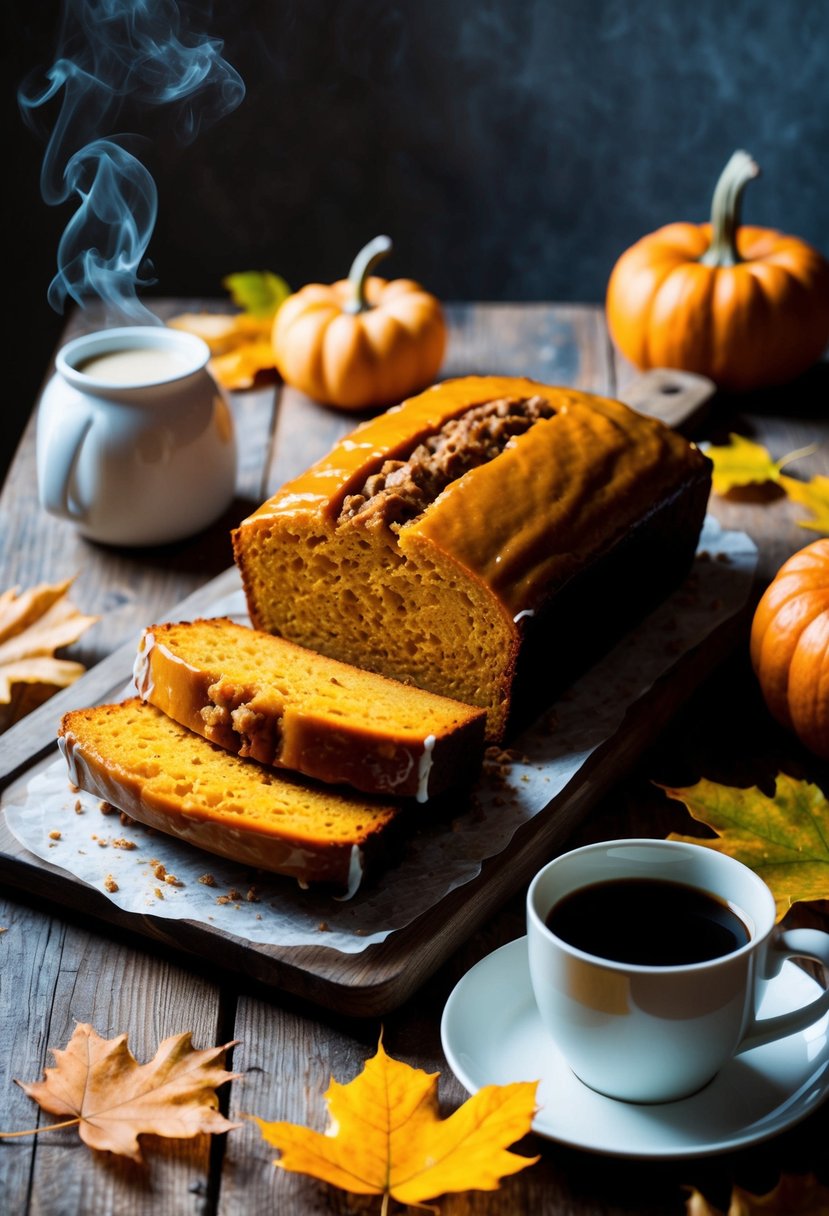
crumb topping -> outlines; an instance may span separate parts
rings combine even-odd
[[[473,407],[457,418],[451,419],[416,448],[407,460],[386,460],[378,471],[367,479],[360,491],[345,498],[338,523],[357,520],[371,526],[400,525],[419,515],[453,481],[472,469],[487,463],[502,453],[513,438],[527,431],[538,421],[552,416],[556,411],[549,401],[537,395],[527,398],[505,397]]]

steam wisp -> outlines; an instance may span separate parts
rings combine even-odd
[[[244,84],[236,71],[222,56],[223,41],[191,29],[187,0],[65,0],[56,56],[43,81],[28,80],[19,90],[19,102],[26,121],[48,139],[41,172],[41,192],[48,205],[61,205],[77,197],[78,205],[66,227],[58,247],[57,270],[47,293],[51,306],[62,313],[69,297],[83,307],[93,296],[105,302],[118,322],[152,322],[156,319],[138,298],[138,289],[153,281],[146,255],[159,207],[155,182],[134,151],[142,141],[136,129],[150,110],[167,107],[171,126],[182,144],[193,142],[202,127],[233,111],[244,98]],[[133,129],[129,134],[114,130],[126,117]],[[58,109],[50,132],[45,115]]]

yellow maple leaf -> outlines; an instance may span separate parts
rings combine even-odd
[[[829,803],[819,787],[779,773],[774,794],[771,798],[756,787],[744,789],[725,786],[704,779],[693,786],[680,789],[662,787],[669,796],[683,802],[693,818],[718,832],[714,840],[672,833],[669,838],[703,845],[728,854],[747,865],[762,877],[774,894],[778,921],[795,902],[829,899]]]
[[[81,663],[55,658],[55,651],[76,641],[99,617],[81,614],[70,602],[67,595],[72,579],[56,584],[40,584],[22,593],[16,588],[0,594],[0,705],[11,706],[17,686],[29,685],[32,695],[28,700],[17,698],[16,704],[0,718],[0,727],[6,727],[57,689],[68,686],[85,671]]]
[[[380,1041],[376,1055],[367,1061],[363,1071],[347,1085],[332,1079],[326,1097],[331,1123],[326,1134],[287,1122],[270,1123],[251,1115],[265,1140],[279,1150],[278,1168],[310,1175],[352,1193],[382,1195],[384,1213],[390,1198],[409,1205],[450,1192],[497,1189],[502,1177],[515,1173],[539,1160],[508,1152],[507,1148],[530,1130],[535,1107],[536,1081],[483,1087],[445,1120],[439,1119],[437,1074],[427,1074],[387,1055]]]
[[[258,372],[275,372],[275,359],[270,337],[273,320],[244,313],[230,314],[208,313],[186,313],[172,318],[168,323],[169,327],[193,334],[203,339],[211,350],[209,369],[217,382],[230,392],[252,387]]]
[[[77,1126],[81,1138],[88,1146],[141,1160],[138,1136],[147,1133],[169,1138],[190,1138],[202,1132],[223,1132],[240,1125],[229,1122],[219,1111],[215,1087],[237,1076],[223,1069],[224,1054],[233,1044],[196,1051],[192,1046],[190,1032],[169,1037],[161,1043],[153,1060],[140,1066],[128,1047],[125,1033],[106,1041],[88,1024],[78,1024],[65,1050],[52,1049],[57,1066],[45,1069],[43,1081],[30,1084],[17,1082],[28,1096],[49,1113],[65,1117],[61,1123],[23,1132],[1,1132],[0,1138],[35,1134],[58,1127]]]
[[[755,1195],[738,1186],[733,1187],[731,1201],[726,1214],[709,1204],[698,1190],[692,1189],[686,1204],[686,1216],[780,1216],[829,1216],[829,1190],[812,1175],[797,1176],[783,1175],[774,1190],[762,1196]]]
[[[814,445],[794,451],[777,461],[773,460],[768,450],[762,445],[737,434],[730,433],[728,445],[706,445],[705,454],[713,461],[712,486],[715,493],[723,495],[734,489],[771,482],[780,484],[782,468],[796,459],[814,451]]]
[[[222,282],[242,311],[234,313],[183,313],[167,321],[170,327],[196,335],[206,342],[212,353],[209,368],[215,379],[226,389],[234,391],[253,387],[258,374],[262,372],[275,373],[275,361],[271,338],[274,316],[291,291],[281,277],[266,271],[247,271],[226,276]]]
[[[779,481],[789,498],[812,511],[814,518],[796,521],[801,527],[823,533],[829,533],[829,476],[817,475],[806,481],[801,481],[782,475]]]

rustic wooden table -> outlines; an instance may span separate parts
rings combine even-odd
[[[325,1127],[324,1092],[331,1076],[348,1081],[375,1050],[381,1024],[388,1053],[441,1076],[441,1099],[448,1112],[466,1097],[442,1055],[439,1032],[441,1010],[456,981],[480,958],[523,933],[523,888],[490,914],[412,997],[383,1017],[346,1017],[254,982],[208,958],[186,955],[120,923],[107,926],[60,902],[53,887],[30,872],[20,881],[9,868],[0,915],[0,1089],[3,1129],[30,1127],[38,1113],[12,1079],[36,1080],[51,1061],[48,1049],[64,1045],[77,1022],[89,1022],[106,1038],[125,1031],[138,1059],[151,1058],[161,1038],[188,1029],[199,1047],[237,1039],[232,1063],[243,1079],[222,1091],[227,1110]],[[34,421],[26,431],[0,498],[0,588],[75,577],[73,600],[101,618],[72,652],[98,673],[101,692],[114,680],[104,661],[121,647],[133,644],[142,626],[165,615],[232,563],[228,529],[285,480],[325,451],[354,420],[313,405],[291,391],[270,386],[233,397],[240,448],[238,497],[226,519],[192,542],[154,551],[111,550],[83,541],[70,526],[43,514],[36,497]],[[0,1209],[11,1214],[139,1213],[298,1214],[379,1211],[379,1202],[344,1195],[310,1179],[273,1169],[273,1155],[250,1123],[227,1137],[148,1143],[145,1166],[86,1150],[73,1130],[0,1143]],[[492,1193],[474,1192],[438,1200],[440,1212],[589,1216],[682,1213],[688,1186],[696,1186],[724,1210],[733,1184],[768,1192],[782,1173],[817,1173],[829,1183],[825,1152],[829,1110],[826,1106],[764,1144],[721,1155],[659,1162],[596,1155],[531,1136],[516,1147],[542,1159]],[[572,833],[573,844],[603,837],[691,830],[683,810],[660,794],[653,783],[690,784],[702,775],[736,784],[768,781],[780,767],[825,785],[829,774],[770,723],[747,668],[743,632],[731,652],[671,721],[653,720],[648,748]],[[615,357],[598,306],[520,305],[458,305],[450,308],[451,337],[445,375],[481,372],[520,374],[606,393],[622,392],[633,373]],[[817,449],[798,466],[803,475],[829,472],[829,423],[825,408],[827,377],[825,364],[793,388],[742,400],[716,399],[697,437],[721,439],[731,430],[759,438],[777,456],[816,441]],[[713,498],[711,509],[724,525],[748,531],[759,547],[758,587],[767,582],[784,558],[813,537],[796,526],[797,511],[786,499],[736,502]],[[7,733],[0,781],[6,786],[27,763],[32,727]],[[71,689],[33,718],[52,733],[60,708],[73,703]],[[163,301],[157,309],[163,317],[196,306],[193,301]],[[69,324],[67,337],[98,325],[88,315]],[[821,924],[819,909],[805,909],[800,918]]]

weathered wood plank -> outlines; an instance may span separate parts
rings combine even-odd
[[[715,443],[726,443],[730,434],[735,433],[763,442],[775,460],[819,442],[814,451],[801,458],[785,471],[804,480],[818,474],[826,475],[829,462],[824,436],[826,388],[829,383],[829,361],[818,365],[794,384],[758,394],[730,395],[717,391],[706,409],[701,426],[689,432],[690,437]],[[758,546],[757,587],[764,586],[789,556],[819,535],[799,525],[798,520],[809,519],[809,512],[796,506],[771,485],[737,491],[725,497],[712,493],[709,509],[725,528],[746,531]],[[642,374],[611,345],[609,334],[606,339],[612,366],[611,389],[623,396]]]
[[[207,1046],[220,1041],[220,992],[214,984],[131,944],[106,939],[29,907],[0,904],[2,923],[8,930],[0,940],[0,1026],[3,1048],[0,1058],[0,1082],[4,1096],[3,1131],[48,1125],[58,1120],[45,1114],[10,1081],[12,1076],[28,1081],[41,1079],[44,1067],[54,1064],[49,1048],[65,1046],[78,1022],[90,1022],[104,1038],[125,1032],[134,1055],[142,1062],[153,1056],[161,1039],[184,1030],[192,1030],[195,1046]],[[59,1216],[80,1213],[151,1210],[158,1213],[193,1211],[193,1185],[208,1193],[210,1145],[206,1135],[191,1141],[163,1143],[154,1139],[144,1167],[103,1154],[93,1154],[81,1145],[75,1128],[4,1143],[0,1152],[4,1211]]]
[[[345,1020],[324,1016],[320,1022],[287,1007],[276,1011],[267,1002],[250,997],[241,997],[234,1034],[241,1040],[234,1057],[235,1067],[244,1073],[244,1082],[233,1086],[229,1118],[240,1118],[251,1112],[268,1121],[286,1120],[324,1131],[328,1121],[323,1095],[333,1077],[346,1082],[360,1071],[367,1054],[373,1054],[376,1039],[374,1026],[356,1038]],[[310,1212],[376,1212],[376,1204],[349,1198],[311,1179],[274,1169],[275,1150],[263,1140],[255,1124],[228,1140],[217,1216],[234,1216],[241,1212],[279,1212],[281,1216],[305,1216]]]
[[[594,307],[586,305],[508,304],[453,304],[446,309],[450,332],[447,355],[439,378],[475,374],[495,374],[528,376],[548,384],[560,384],[605,393],[611,386],[612,366],[603,322]]]
[[[300,473],[325,454],[343,436],[355,427],[365,415],[345,412],[317,404],[298,391],[285,385],[281,391],[273,455],[271,465],[267,472],[265,497],[269,496],[287,481]]]

